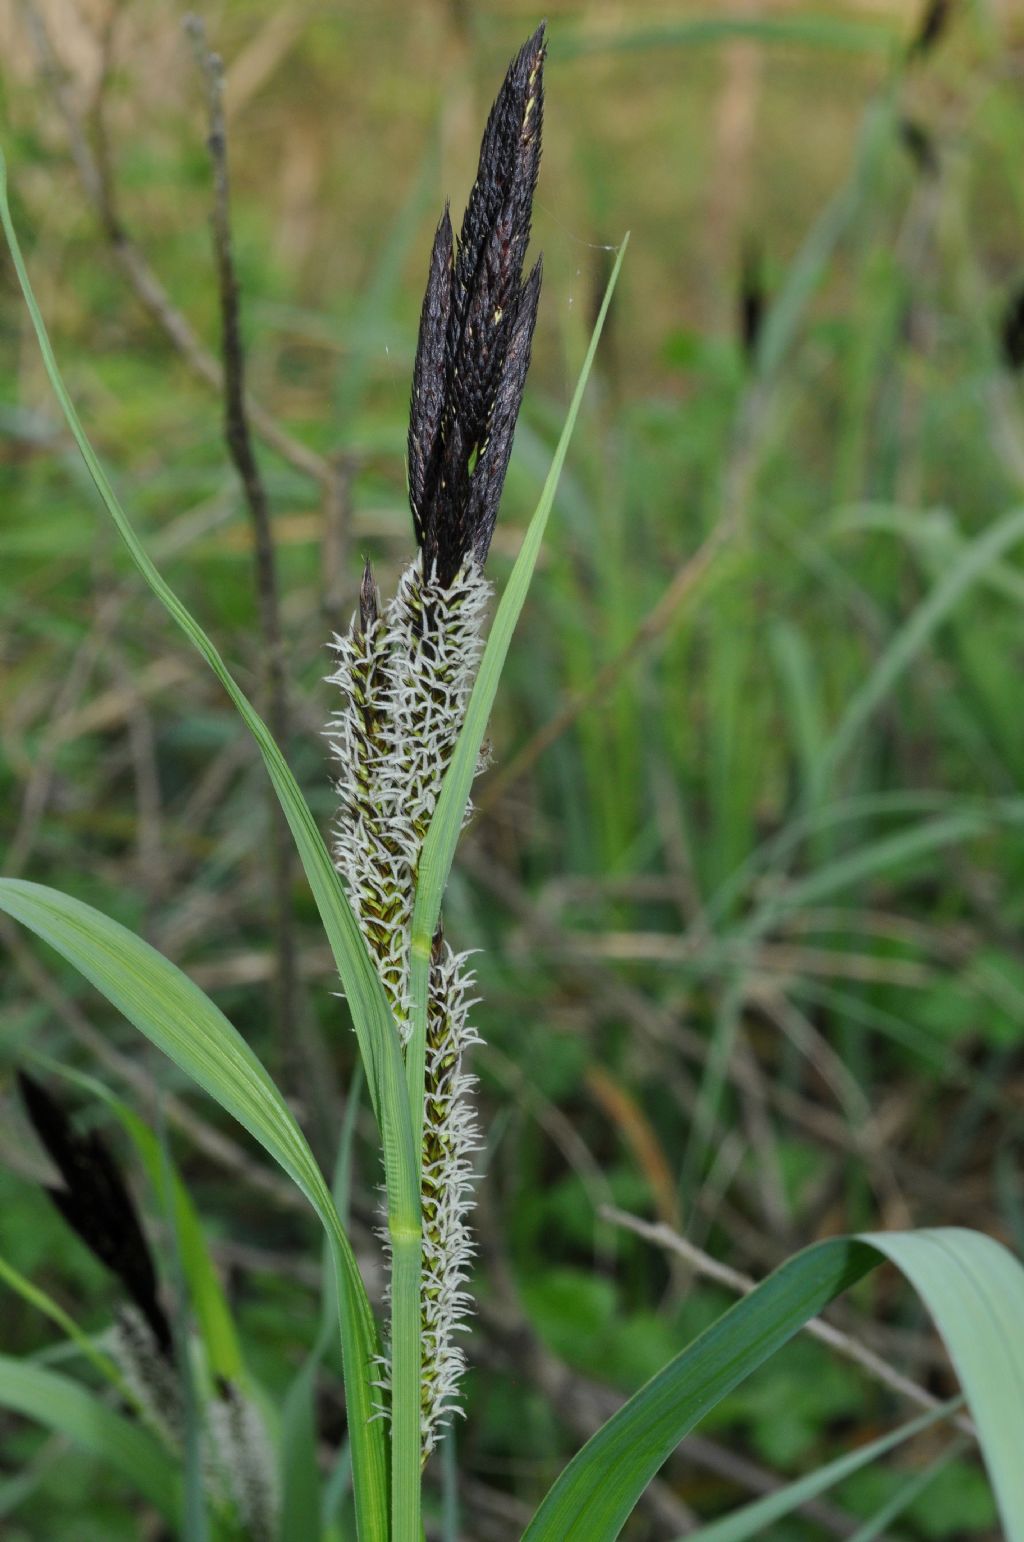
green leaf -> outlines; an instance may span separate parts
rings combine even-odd
[[[320,1482],[317,1458],[317,1434],[315,1404],[315,1393],[318,1358],[309,1356],[288,1387],[282,1410],[281,1447],[281,1467],[283,1479],[282,1502],[278,1533],[281,1542],[298,1537],[316,1538],[320,1531],[321,1513]]]
[[[950,1464],[968,1442],[955,1441],[951,1443],[938,1457],[925,1468],[908,1479],[883,1507],[851,1536],[848,1542],[873,1542],[884,1534],[888,1525],[919,1499],[921,1495],[945,1473]],[[951,1534],[947,1524],[943,1529],[943,1535]]]
[[[871,880],[904,867],[920,863],[939,850],[989,833],[997,823],[997,810],[969,806],[946,815],[922,821],[858,846],[789,883],[760,906],[743,928],[743,935],[758,935],[783,914],[802,907],[809,908],[846,891],[862,892]]]
[[[783,365],[813,299],[828,270],[828,266],[848,234],[865,220],[873,198],[877,199],[885,153],[891,142],[896,120],[891,98],[881,97],[870,101],[863,115],[856,142],[851,173],[823,209],[808,232],[768,310],[757,348],[756,367],[762,377],[774,376]]]
[[[313,1347],[287,1389],[282,1409],[281,1437],[282,1498],[279,1534],[282,1542],[298,1537],[315,1537],[321,1528],[321,1488],[316,1446],[315,1392],[318,1371],[332,1340],[332,1321],[335,1310],[329,1283],[322,1296],[320,1327]],[[362,1076],[358,1066],[349,1088],[339,1143],[332,1193],[338,1214],[344,1219],[348,1213],[352,1155],[362,1087]]]
[[[27,1361],[0,1355],[0,1406],[39,1422],[66,1437],[101,1462],[105,1462],[130,1481],[137,1490],[165,1516],[173,1521],[178,1511],[178,1487],[174,1461],[149,1433],[106,1406],[96,1395],[70,1379]]]
[[[326,847],[307,804],[270,731],[234,679],[211,639],[166,583],[143,548],[88,439],[64,385],[28,276],[11,218],[7,198],[5,161],[0,153],[0,217],[50,381],[68,425],[99,494],[141,575],[220,681],[257,744],[292,834],[325,928],[349,1003],[382,1135],[390,1201],[404,1207],[403,1214],[417,1214],[418,1190],[406,1101],[400,1096],[403,1074],[399,1041],[382,987]]]
[[[170,1168],[174,1222],[190,1306],[206,1351],[207,1364],[214,1375],[244,1388],[248,1379],[232,1316],[205,1239],[200,1219],[178,1174],[168,1159],[164,1157],[164,1165]],[[159,1143],[151,1130],[129,1109],[122,1105],[118,1113],[135,1142],[150,1182],[156,1192],[161,1192]]]
[[[64,1440],[56,1435],[42,1445],[32,1460],[22,1466],[18,1472],[0,1484],[0,1521],[4,1520],[27,1502],[64,1456]]]
[[[323,1542],[347,1542],[349,1532],[347,1527],[343,1527],[340,1512],[351,1484],[351,1451],[346,1443],[341,1447],[332,1470],[324,1486],[322,1513],[322,1522],[324,1534]]]
[[[1024,508],[1015,508],[984,530],[976,539],[964,546],[957,560],[903,625],[880,657],[870,675],[850,702],[819,764],[819,779],[823,786],[855,743],[860,739],[866,724],[953,609],[972,586],[1000,564],[1002,556],[1024,538]]]
[[[56,1324],[99,1372],[127,1400],[131,1395],[114,1361],[94,1343],[92,1339],[50,1295],[0,1256],[0,1279],[32,1306]]]
[[[879,1438],[825,1465],[803,1478],[788,1484],[726,1516],[687,1534],[686,1542],[744,1542],[763,1535],[765,1526],[790,1514],[801,1505],[816,1497],[941,1420],[947,1418],[962,1405],[962,1399],[956,1398]]]
[[[1003,1522],[1007,1542],[1024,1540],[1024,1378],[1024,1271],[1015,1257],[999,1243],[984,1234],[956,1227],[907,1232],[867,1234],[863,1239],[892,1261],[910,1282],[929,1311],[950,1355],[978,1431],[981,1448]]]
[[[822,722],[820,681],[817,670],[818,661],[804,634],[788,620],[783,618],[773,623],[768,634],[768,643],[783,689],[783,702],[791,727],[792,738],[801,769],[801,781],[805,787],[813,786],[825,736]]]
[[[183,1486],[183,1507],[182,1530],[185,1542],[211,1542],[210,1522],[203,1456],[204,1436],[201,1397],[197,1386],[196,1369],[190,1349],[191,1326],[191,1307],[177,1226],[177,1208],[174,1202],[172,1167],[164,1123],[159,1138],[161,1165],[157,1194],[165,1221],[169,1221],[170,1247],[170,1277],[174,1303],[174,1356],[182,1407],[181,1451]]]
[[[951,1229],[830,1239],[795,1255],[726,1313],[629,1400],[586,1444],[556,1481],[524,1534],[524,1542],[613,1542],[649,1482],[675,1447],[709,1410],[839,1294],[887,1257],[897,1264],[921,1295],[950,1351],[979,1431],[983,1453],[1003,1520],[1007,1542],[1024,1542],[1024,1466],[1018,1458],[1024,1438],[1024,1269],[1001,1245],[974,1232]]]
[[[372,1313],[352,1250],[323,1177],[282,1096],[254,1053],[212,1001],[182,972],[148,944],[86,904],[46,887],[20,880],[0,879],[0,908],[57,950],[153,1043],[246,1128],[285,1169],[312,1204],[328,1235],[337,1277],[349,1430],[365,1479],[361,1502],[367,1538],[387,1538],[387,1469],[381,1421],[373,1419],[372,1365],[380,1352]]]
[[[137,537],[85,433],[64,383],[27,272],[7,203],[6,162],[0,152],[0,218],[51,385],[99,495],[143,578],[216,675],[256,742],[290,828],[326,932],[348,1000],[382,1140],[388,1202],[388,1218],[396,1267],[418,1283],[419,1231],[418,1156],[411,1125],[399,1040],[383,989],[314,818],[274,738],[233,677],[211,639],[163,579]],[[380,1504],[386,1466],[383,1433],[379,1419],[365,1432],[359,1417],[353,1443],[353,1471],[361,1542],[387,1538],[387,1522]],[[409,1346],[407,1334],[393,1332],[395,1385],[419,1384],[419,1345]],[[350,1415],[355,1419],[358,1409],[350,1403]],[[339,1253],[339,1267],[350,1268]],[[405,1363],[411,1347],[412,1363]]]
[[[607,1542],[616,1537],[646,1486],[682,1438],[722,1397],[767,1359],[825,1305],[870,1269],[876,1257],[865,1245],[846,1239],[819,1245],[788,1261],[747,1297],[735,1305],[644,1386],[588,1441],[554,1484],[524,1534],[524,1542]]]

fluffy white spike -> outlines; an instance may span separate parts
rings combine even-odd
[[[339,816],[336,824],[335,859],[392,1007],[404,1047],[409,1035],[409,949],[411,917],[422,847],[464,717],[482,649],[481,631],[490,591],[479,565],[470,561],[447,588],[424,574],[421,554],[406,569],[382,618],[356,617],[347,637],[334,639],[339,666],[331,679],[342,690],[343,704],[327,730],[338,769]],[[437,939],[430,979],[422,1201],[424,1231],[421,1290],[423,1455],[428,1455],[455,1405],[465,1355],[456,1340],[470,1304],[464,1288],[473,1247],[465,1216],[471,1206],[472,1154],[479,1146],[469,1095],[474,1081],[462,1070],[463,1054],[479,1038],[468,1022],[472,978],[461,956]]]

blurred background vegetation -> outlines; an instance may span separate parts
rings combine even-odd
[[[1024,11],[1013,0],[552,2],[543,165],[534,232],[546,270],[535,358],[490,568],[500,585],[548,463],[616,243],[633,231],[626,267],[492,726],[493,758],[448,896],[449,935],[479,951],[481,1154],[479,1298],[465,1421],[430,1475],[430,1505],[457,1497],[464,1537],[508,1539],[600,1416],[729,1303],[730,1293],[601,1215],[611,1205],[679,1229],[714,1257],[758,1278],[800,1245],[834,1231],[936,1223],[978,1225],[1024,1251],[1021,1094],[1024,1089],[1024,732],[1022,728],[1024,481]],[[326,831],[334,803],[324,741],[330,632],[347,624],[363,555],[372,555],[385,594],[412,549],[402,470],[408,382],[430,237],[446,195],[461,214],[487,108],[508,58],[539,17],[517,0],[223,1],[203,13],[225,62],[236,253],[280,580],[292,764]],[[5,870],[69,889],[138,930],[208,988],[284,1084],[324,1165],[331,1161],[356,1052],[308,894],[293,881],[297,983],[281,1011],[263,770],[222,693],[127,565],[65,434],[5,259],[0,266],[0,827]],[[216,376],[218,325],[202,83],[181,26],[186,8],[150,0],[0,3],[0,85],[14,206],[40,299],[81,414],[150,550],[257,697],[265,670],[250,521],[224,446]],[[49,1209],[13,1089],[13,1069],[32,1050],[98,1073],[166,1129],[224,1267],[254,1369],[278,1395],[316,1332],[316,1224],[258,1153],[72,975],[7,928],[0,929],[0,1206],[3,1254],[97,1331],[110,1319],[112,1284]],[[628,1535],[665,1539],[879,1432],[902,1408],[894,1394],[817,1343],[801,1339],[728,1400],[668,1468]],[[5,1416],[0,1433],[0,1531],[13,1542],[156,1537],[113,1478],[33,1428]],[[933,1392],[952,1390],[944,1357],[906,1291],[883,1274],[836,1309],[835,1320]],[[948,1463],[884,1534],[907,1539],[988,1539],[995,1523],[981,1469],[967,1456]],[[928,1437],[771,1533],[782,1542],[850,1535],[935,1456]],[[352,1204],[359,1253],[379,1289],[374,1159],[367,1115]],[[13,1295],[3,1301],[2,1349],[53,1356],[51,1329]],[[343,1430],[336,1363],[321,1390],[325,1451]],[[158,1247],[169,1246],[158,1203],[142,1195]]]

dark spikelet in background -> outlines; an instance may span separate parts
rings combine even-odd
[[[741,263],[740,288],[738,299],[738,326],[743,353],[748,362],[756,360],[767,304],[764,279],[764,266],[759,245],[749,239],[744,245]]]
[[[939,170],[939,156],[934,140],[926,128],[915,119],[904,117],[899,120],[898,129],[900,141],[910,157],[918,171],[924,175],[933,175]]]
[[[416,537],[423,551],[426,575],[436,566],[438,580],[447,588],[469,556],[483,563],[491,541],[528,368],[541,281],[539,261],[524,283],[522,269],[530,237],[532,203],[541,154],[545,33],[542,24],[513,60],[490,114],[482,141],[478,171],[457,242],[447,207],[436,232],[422,310],[413,379],[408,444],[409,495]]]
[[[907,50],[907,57],[910,61],[924,57],[938,45],[946,31],[951,20],[954,7],[953,0],[927,0],[919,22],[917,30]]]
[[[1016,373],[1024,369],[1024,284],[1020,284],[1011,294],[1005,304],[1000,324],[1000,337],[1003,360],[1007,367]]]
[[[131,1194],[110,1152],[97,1133],[78,1134],[63,1108],[37,1080],[22,1071],[18,1078],[25,1108],[36,1134],[61,1176],[63,1187],[46,1187],[46,1192],[64,1220],[107,1269],[117,1276],[148,1324],[161,1351],[169,1356],[172,1345],[169,1323],[159,1303],[157,1275]]]

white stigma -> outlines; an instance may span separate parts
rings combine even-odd
[[[363,628],[356,618],[346,637],[334,639],[339,666],[330,680],[341,688],[343,702],[327,730],[337,767],[340,807],[335,829],[335,860],[396,1019],[403,1049],[409,1037],[410,927],[421,851],[467,707],[482,648],[481,630],[491,589],[477,563],[470,560],[447,588],[424,574],[421,554],[409,565],[383,615]],[[480,1039],[468,1020],[473,979],[463,955],[439,941],[435,946],[429,995],[422,1178],[423,1247],[421,1289],[422,1396],[421,1417],[424,1459],[454,1410],[465,1356],[457,1340],[471,1303],[465,1288],[473,1247],[466,1217],[471,1205],[472,1153],[480,1147],[470,1095],[474,1080],[463,1070],[463,1053]]]

